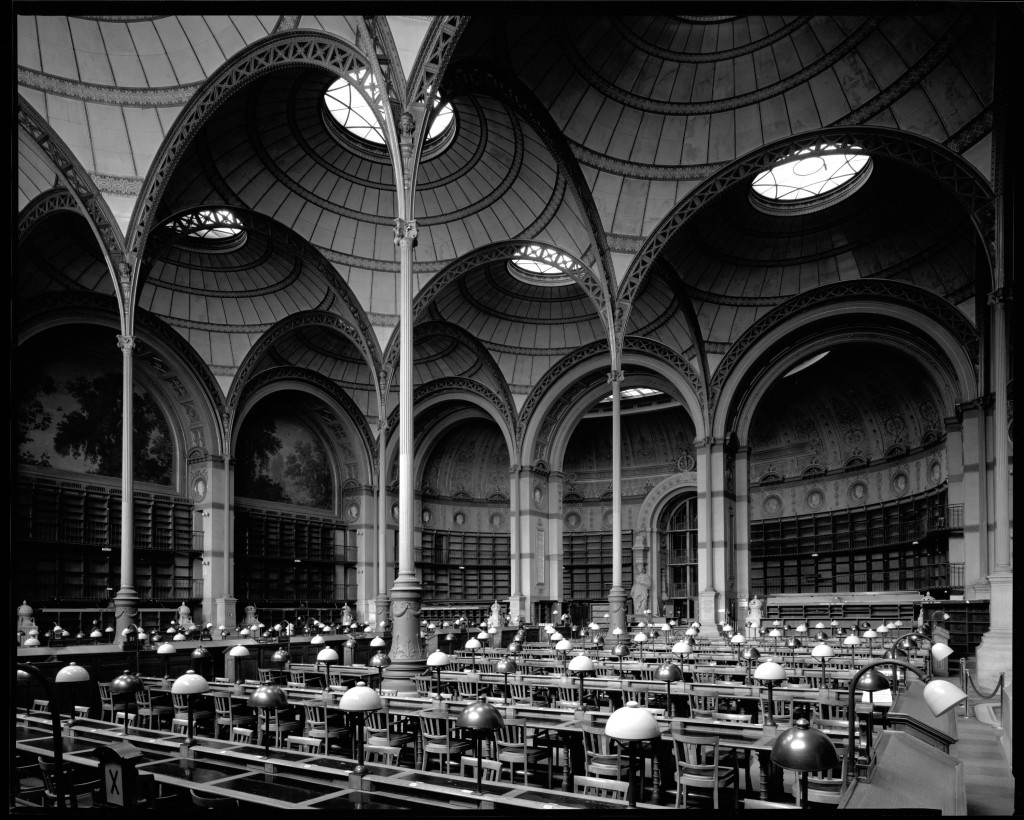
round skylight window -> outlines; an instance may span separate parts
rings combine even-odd
[[[517,254],[512,257],[508,265],[509,272],[517,279],[525,283],[550,287],[571,284],[576,280],[566,272],[576,267],[574,261],[568,256],[553,249],[531,244],[522,246]]]
[[[373,144],[382,146],[386,144],[384,132],[373,108],[359,91],[345,78],[339,78],[330,86],[325,94],[325,104],[333,119],[350,134]],[[436,113],[431,123],[426,139],[427,145],[446,134],[454,119],[454,112],[450,103],[446,103]],[[361,79],[364,74],[360,74],[356,79]]]
[[[227,240],[244,236],[245,226],[238,216],[226,209],[201,209],[176,216],[164,226],[185,237],[206,240]]]
[[[752,202],[760,209],[775,213],[781,212],[794,213],[813,210],[833,204],[857,190],[869,176],[871,168],[871,158],[853,146],[823,145],[799,150],[774,166],[757,175],[752,184]]]

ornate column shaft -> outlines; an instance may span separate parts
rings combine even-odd
[[[510,543],[510,613],[512,602],[521,595],[520,575],[521,569],[521,541],[519,528],[521,519],[520,498],[520,483],[522,468],[517,464],[512,464],[509,471],[510,485],[510,519],[509,523]]]
[[[118,335],[118,346],[122,352],[123,376],[122,389],[122,475],[120,587],[114,598],[116,631],[118,635],[137,618],[138,595],[134,587],[134,490],[133,467],[133,360],[132,353],[135,342],[134,336]]]
[[[750,595],[750,556],[749,543],[750,521],[749,470],[750,447],[742,447],[737,450],[735,457],[735,490],[736,518],[735,522],[736,582],[736,609],[734,616],[740,622],[732,625],[739,630],[744,625],[740,614],[746,609],[746,602]]]
[[[610,616],[608,625],[609,631],[608,640],[614,640],[611,631],[617,627],[626,629],[625,591],[622,580],[622,563],[623,559],[621,529],[622,492],[621,475],[621,405],[620,386],[624,376],[622,370],[614,369],[609,373],[608,380],[612,388],[612,535],[612,585],[608,596]]]
[[[375,602],[377,623],[388,618],[390,614],[390,597],[388,593],[387,564],[387,502],[386,445],[387,421],[382,417],[378,423],[378,458],[379,462],[377,496],[377,525],[376,595]]]
[[[400,250],[399,431],[399,557],[398,577],[391,591],[393,630],[391,652],[392,663],[385,674],[393,688],[403,691],[416,690],[412,678],[425,668],[423,644],[420,634],[420,618],[422,587],[415,573],[413,541],[415,529],[413,495],[414,441],[413,418],[413,378],[412,257],[417,232],[415,222],[398,218],[395,222],[395,242]]]

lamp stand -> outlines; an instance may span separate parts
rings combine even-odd
[[[365,745],[364,732],[365,716],[361,711],[354,713],[356,724],[357,765],[353,772],[360,777],[366,773],[365,760]]]
[[[264,710],[265,714],[264,748],[264,757],[269,759],[270,733],[270,710],[268,708]],[[328,738],[327,746],[329,746],[329,740]]]
[[[768,724],[774,728],[777,727],[774,717],[773,692],[773,681],[769,679],[766,683],[768,690]]]

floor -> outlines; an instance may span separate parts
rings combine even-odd
[[[1015,803],[1015,780],[1009,768],[995,727],[974,718],[958,717],[957,722],[958,742],[950,752],[963,762],[966,790],[968,816],[1013,816]]]

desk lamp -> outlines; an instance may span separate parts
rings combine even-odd
[[[850,651],[851,665],[855,665],[855,647],[861,644],[861,639],[855,634],[851,634],[843,639],[843,644],[850,647]]]
[[[769,631],[768,636],[774,638],[774,645],[773,654],[778,654],[778,641],[779,637],[782,637],[782,632],[778,627],[774,627]]]
[[[639,706],[636,701],[630,701],[610,715],[605,725],[604,731],[607,736],[627,745],[629,757],[629,808],[636,808],[636,747],[644,741],[650,741],[660,736],[660,729],[654,715],[646,709]]]
[[[833,637],[836,637],[836,631],[839,626],[839,622],[834,619],[830,621],[830,626],[832,630]]]
[[[493,738],[494,731],[504,728],[504,721],[499,711],[480,696],[480,699],[474,702],[460,712],[456,719],[456,726],[465,730],[475,740],[475,750],[477,762],[477,794],[483,794],[482,783],[483,760],[482,755],[482,742],[485,736]]]
[[[508,674],[514,674],[519,670],[515,661],[512,657],[507,657],[498,661],[496,665],[496,672],[500,674],[504,675],[504,683],[505,703],[506,707],[509,703],[509,695]]]
[[[389,655],[381,649],[368,660],[368,666],[378,669],[378,692],[382,691],[384,670],[391,665],[392,661]]]
[[[822,630],[826,629],[826,625],[823,622],[819,621],[815,624],[814,629],[817,630]]]
[[[451,663],[449,655],[439,650],[435,650],[427,659],[427,666],[435,669],[437,682],[436,689],[436,695],[439,702],[441,699],[441,668]]]
[[[620,681],[624,686],[624,675],[622,666],[623,658],[629,654],[629,648],[627,644],[621,643],[617,643],[612,650],[613,654],[618,657],[619,663]]]
[[[92,640],[94,644],[98,644],[103,637],[103,633],[94,622],[94,627],[89,636]],[[30,631],[30,639],[35,638]],[[28,645],[27,640],[25,645]]]
[[[835,655],[831,646],[823,642],[821,642],[814,647],[811,651],[811,655],[821,661],[822,673],[822,688],[830,688],[827,684],[826,665],[827,660]]]
[[[801,648],[802,644],[799,638],[793,636],[786,640],[785,647],[789,649],[795,665],[796,649]]]
[[[888,680],[879,670],[872,668],[860,676],[856,687],[857,691],[868,692],[870,708],[867,717],[865,744],[866,759],[870,759],[870,753],[873,736],[873,715],[874,709],[873,694],[877,691],[888,691],[890,687]]]
[[[639,657],[641,664],[643,663],[643,645],[648,639],[647,634],[641,630],[636,633],[633,638],[633,641],[639,645],[640,656]]]
[[[248,657],[250,653],[246,646],[240,644],[233,647],[229,651],[229,656],[235,659],[234,663],[235,667],[236,685],[240,688],[243,681],[242,658]]]
[[[490,626],[487,631],[488,648],[494,648],[494,644],[496,640],[495,636],[497,635],[498,631],[496,627]]]
[[[509,654],[513,656],[518,656],[522,649],[522,643],[517,640],[513,640],[507,647]]]
[[[751,686],[751,663],[760,659],[760,651],[754,646],[745,646],[741,652],[741,658],[746,662],[746,675],[745,682],[747,686]]]
[[[124,735],[128,735],[128,699],[130,695],[133,699],[136,692],[143,688],[142,682],[138,677],[126,670],[123,674],[114,679],[111,683],[111,689],[112,701],[118,695],[124,695]]]
[[[109,626],[104,629],[104,632],[107,637],[107,643],[113,643],[115,629],[111,626]]]
[[[279,664],[279,670],[282,677],[283,677],[286,667],[290,660],[290,656],[287,650],[282,647],[275,651],[271,657],[271,663]]]
[[[317,653],[316,660],[317,664],[323,663],[326,670],[324,691],[329,693],[330,687],[330,664],[339,662],[339,656],[336,650],[328,646],[326,646]]]
[[[70,693],[69,708],[69,712],[71,719],[67,725],[71,728],[75,723],[73,684],[89,681],[91,677],[87,669],[78,665],[76,662],[72,661],[58,671],[55,677],[55,684],[59,685],[54,692],[68,684],[72,685]]]
[[[889,627],[884,623],[881,623],[875,630],[880,639],[880,645],[884,650],[884,644],[886,636],[889,631]]]
[[[169,679],[169,663],[170,655],[175,654],[176,648],[170,643],[165,642],[159,645],[157,649],[157,654],[163,656],[164,664],[164,680]]]
[[[209,691],[210,687],[206,679],[192,670],[188,670],[185,674],[177,678],[172,685],[171,689],[172,695],[185,695],[187,704],[187,718],[188,724],[185,745],[190,747],[195,744],[193,714],[194,696]]]
[[[687,657],[693,653],[693,648],[688,639],[681,639],[674,644],[671,651],[679,656],[680,660],[680,668],[683,672],[683,666]],[[685,677],[682,678],[683,684],[682,689],[685,690]]]
[[[310,644],[317,646],[324,645],[326,642],[322,634],[316,632],[310,640]]]
[[[567,670],[566,666],[568,653],[572,646],[571,641],[562,637],[556,644],[554,649],[558,652],[562,665],[563,677],[567,675]]]
[[[595,665],[592,659],[585,654],[581,654],[573,658],[568,665],[568,670],[579,676],[579,696],[580,710],[585,712],[584,691],[584,678],[595,673],[596,669]]]
[[[793,726],[787,729],[775,740],[770,755],[772,762],[783,768],[795,770],[800,773],[800,805],[802,809],[808,809],[808,772],[832,769],[839,763],[839,755],[833,742],[825,733],[818,729],[810,727],[809,721],[802,717],[795,721]]]
[[[869,629],[862,631],[862,638],[867,640],[868,645],[869,657],[873,647],[873,639],[877,637],[878,633],[874,630],[869,628]]]
[[[670,662],[666,662],[658,667],[655,672],[655,679],[666,682],[666,694],[667,714],[670,719],[673,717],[673,711],[671,697],[671,683],[683,680],[683,672],[678,666]]]
[[[745,642],[745,638],[741,633],[737,633],[731,637],[730,642],[736,649],[736,655],[737,663],[739,663],[739,654],[742,646]]]
[[[262,685],[257,688],[249,698],[247,702],[250,707],[265,710],[264,753],[264,758],[269,758],[270,734],[270,710],[286,707],[288,703],[285,691],[278,685]]]
[[[209,651],[204,647],[200,646],[192,651],[191,656],[195,667],[200,670],[200,674],[202,674],[206,662],[209,657]]]
[[[850,681],[848,689],[848,706],[849,722],[847,747],[852,755],[855,748],[855,697],[860,679],[876,667],[884,665],[899,667],[912,672],[925,682],[923,696],[925,703],[934,716],[939,716],[949,711],[967,699],[967,694],[948,681],[940,679],[931,679],[911,664],[894,658],[884,658],[879,660],[870,662],[859,670]],[[856,775],[857,763],[854,756],[847,772],[848,779]]]
[[[178,632],[172,637],[171,641],[182,641],[186,640],[186,634],[183,632]]]
[[[776,682],[786,680],[786,674],[784,668],[776,662],[768,661],[760,664],[754,672],[752,677],[764,682],[768,689],[768,707],[767,724],[773,727],[777,726],[774,717],[773,692],[773,687]]]
[[[476,663],[475,659],[476,651],[481,648],[481,643],[479,639],[475,638],[471,638],[466,641],[464,648],[471,651],[472,661],[472,673],[476,675]]]
[[[382,705],[381,697],[371,688],[366,686],[362,680],[343,694],[339,702],[339,708],[352,714],[356,724],[357,764],[354,770],[354,774],[361,776],[366,773],[365,760],[365,746],[364,729],[366,713],[379,710]]]
[[[622,635],[624,634],[624,630],[620,627],[617,626],[613,628],[611,635],[612,634],[616,639],[617,644],[622,642]]]

